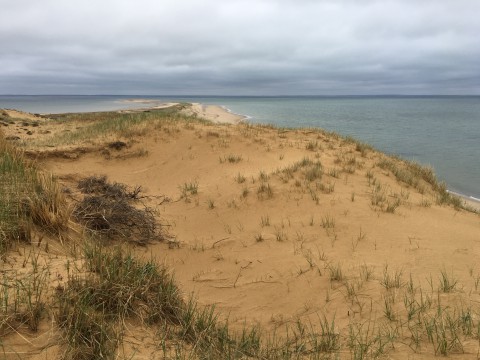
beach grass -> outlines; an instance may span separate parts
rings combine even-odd
[[[59,185],[51,175],[39,172],[35,165],[24,156],[23,152],[6,141],[4,137],[0,132],[0,245],[0,253],[4,254],[15,241],[30,241],[33,226],[39,226],[49,233],[58,235],[61,231],[66,229],[70,214],[70,210],[63,195],[60,190]]]
[[[54,122],[65,124],[75,124],[76,128],[69,131],[47,137],[41,140],[28,143],[29,147],[34,146],[47,146],[52,147],[66,145],[72,145],[101,138],[114,137],[119,138],[130,139],[136,136],[141,136],[146,134],[148,130],[154,128],[169,133],[178,131],[176,125],[180,123],[199,122],[203,121],[193,116],[185,115],[182,111],[189,105],[185,104],[180,104],[167,108],[154,110],[135,112],[104,112],[82,113],[55,114],[49,116]]]

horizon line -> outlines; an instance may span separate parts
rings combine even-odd
[[[286,94],[276,95],[233,95],[207,94],[203,95],[193,94],[72,94],[56,94],[52,93],[50,94],[0,94],[0,96],[74,96],[118,96],[125,97],[132,96],[139,97],[143,96],[148,97],[222,97],[272,97],[270,98],[279,97],[479,97],[480,94],[333,94],[329,95],[313,94],[308,94],[290,95]]]

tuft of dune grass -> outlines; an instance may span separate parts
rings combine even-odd
[[[4,135],[0,132],[0,253],[4,254],[11,246],[12,242],[24,240],[30,241],[32,229],[35,225],[45,232],[56,235],[67,229],[70,213],[66,200],[53,176],[39,171],[33,162],[26,159],[22,151],[14,147],[5,139]]]

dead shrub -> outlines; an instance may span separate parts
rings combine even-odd
[[[128,187],[124,184],[116,183],[117,182],[111,183],[108,182],[106,176],[92,176],[80,180],[78,184],[78,188],[82,193],[87,194],[91,194],[102,195],[100,196],[116,199],[128,199],[137,200],[139,199],[139,195],[142,191],[140,186],[138,186],[129,191]]]
[[[144,245],[155,239],[159,240],[163,238],[161,232],[161,230],[155,218],[154,210],[146,206],[141,209],[135,207],[131,204],[138,200],[141,188],[137,187],[130,191],[126,185],[117,183],[110,184],[105,177],[90,177],[80,181],[78,185],[79,189],[86,195],[76,206],[73,213],[76,219],[90,230],[94,231],[103,237],[109,240],[125,240]]]

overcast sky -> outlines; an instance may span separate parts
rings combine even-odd
[[[474,0],[157,0],[0,0],[1,8],[0,35],[0,94],[59,94],[258,95],[409,94],[480,94],[480,0]]]

